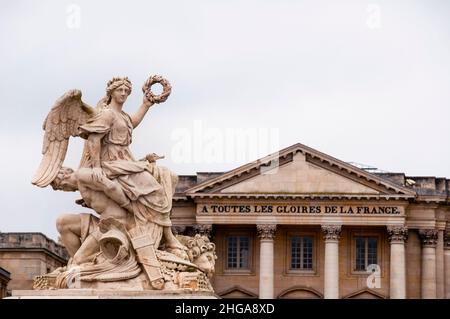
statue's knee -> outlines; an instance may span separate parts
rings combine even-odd
[[[63,214],[58,217],[56,221],[56,226],[59,233],[61,233],[67,231],[69,227],[68,222],[68,214]]]

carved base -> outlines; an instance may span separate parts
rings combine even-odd
[[[6,299],[216,299],[220,298],[214,293],[210,292],[193,292],[189,290],[181,291],[180,290],[174,291],[167,290],[163,291],[147,290],[124,290],[106,289],[102,290],[98,289],[57,289],[53,290],[12,290],[12,296]]]

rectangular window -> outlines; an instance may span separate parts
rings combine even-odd
[[[368,265],[373,264],[378,264],[378,237],[355,237],[355,258],[356,256],[355,263],[355,271],[366,271]]]
[[[247,236],[228,236],[227,239],[227,268],[230,269],[242,270],[246,270],[250,269],[250,238]]]
[[[313,237],[309,236],[294,236],[290,238],[290,248],[291,254],[290,265],[290,269],[295,270],[313,270]]]

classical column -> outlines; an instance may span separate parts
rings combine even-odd
[[[390,299],[406,299],[406,275],[405,252],[405,243],[407,239],[408,235],[408,229],[404,226],[391,225],[387,227],[387,228],[390,245]]]
[[[446,231],[445,234],[444,256],[445,270],[445,297],[446,299],[450,299],[450,231]]]
[[[210,239],[211,239],[212,231],[212,225],[208,224],[198,224],[193,226],[194,232],[197,234],[208,237]]]
[[[325,244],[325,249],[324,292],[324,299],[339,299],[339,241],[341,230],[341,225],[322,225],[322,230],[324,234]]]
[[[445,272],[444,257],[444,233],[445,229],[438,229],[437,241],[436,250],[436,299],[445,299],[445,277],[444,270]]]
[[[419,233],[422,243],[422,254],[421,285],[421,295],[422,299],[436,299],[436,249],[438,233],[436,229],[420,229]]]
[[[260,256],[259,260],[260,264],[259,281],[259,299],[274,299],[274,241],[276,229],[276,225],[257,225],[257,232],[260,239]]]

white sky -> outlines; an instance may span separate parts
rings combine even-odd
[[[0,94],[1,100],[0,141],[3,148],[0,164],[1,231],[41,231],[56,240],[55,219],[61,212],[85,212],[73,202],[78,195],[34,187],[29,183],[41,159],[42,122],[56,99],[71,88],[82,89],[84,101],[94,106],[103,95],[106,83],[113,76],[128,76],[134,84],[134,89],[125,106],[125,111],[134,112],[142,100],[141,85],[150,74],[162,74],[173,84],[172,94],[166,103],[153,107],[134,134],[132,150],[137,158],[152,151],[167,156],[161,163],[179,174],[192,174],[198,171],[225,171],[287,146],[300,142],[342,160],[367,164],[389,171],[450,178],[450,125],[450,1],[235,1],[29,1],[4,1],[0,15]],[[81,153],[82,141],[72,140],[65,166],[77,167]],[[247,128],[258,133],[256,153],[247,152],[252,146],[236,133]],[[179,160],[180,144],[192,153]],[[227,157],[209,157],[214,150]],[[244,144],[230,144],[230,136]]]

